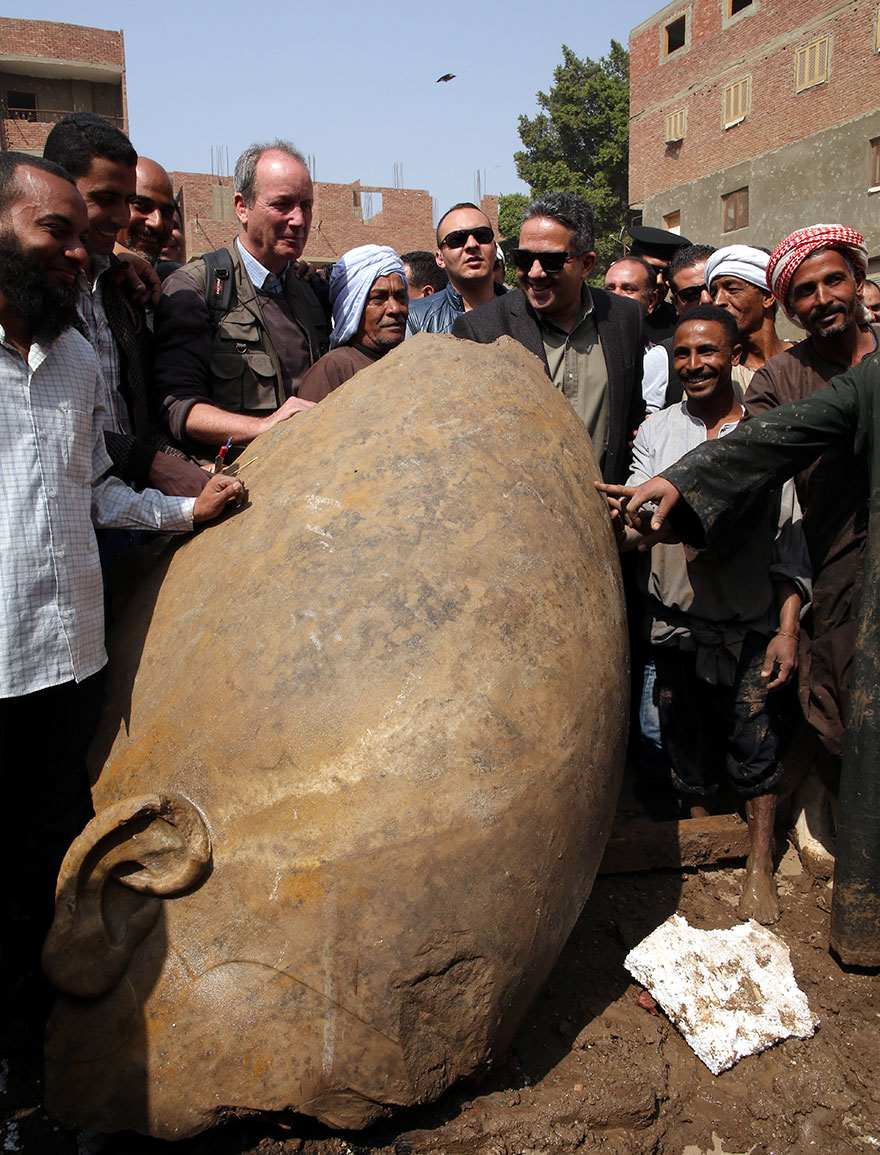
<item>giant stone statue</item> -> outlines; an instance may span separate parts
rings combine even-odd
[[[180,547],[137,591],[114,634],[110,700],[94,750],[96,817],[69,851],[59,881],[55,922],[43,952],[47,973],[61,992],[47,1036],[47,1103],[61,1120],[106,1131],[131,1128],[167,1139],[191,1135],[236,1112],[296,1110],[338,1127],[363,1127],[396,1108],[437,1098],[457,1079],[480,1073],[501,1053],[556,960],[588,896],[611,824],[626,737],[627,659],[617,552],[602,501],[592,487],[598,473],[589,439],[568,401],[553,389],[535,358],[506,337],[491,347],[422,334],[367,368],[312,411],[275,427],[244,454],[251,505]]]

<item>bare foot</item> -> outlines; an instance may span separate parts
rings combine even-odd
[[[709,816],[708,799],[704,796],[692,795],[689,805],[689,814],[691,818],[704,818]]]
[[[742,894],[738,907],[738,914],[741,920],[753,919],[763,925],[775,923],[780,915],[775,880],[773,876],[771,860],[755,861],[751,855],[747,859],[745,877]]]

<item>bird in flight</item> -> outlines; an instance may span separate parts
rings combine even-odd
[[[437,83],[450,81],[455,78],[455,74],[448,73],[438,78]]]

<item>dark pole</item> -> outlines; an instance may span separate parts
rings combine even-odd
[[[878,649],[880,627],[880,514],[872,510],[869,524],[860,615],[854,658],[850,710],[842,764],[830,937],[831,946],[845,965],[880,967],[880,653]],[[873,489],[880,479],[872,478]]]

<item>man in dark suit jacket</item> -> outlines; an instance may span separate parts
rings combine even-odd
[[[631,440],[645,413],[641,392],[643,347],[641,314],[636,302],[585,286],[584,280],[595,264],[593,213],[588,203],[570,194],[554,191],[529,204],[519,237],[519,246],[513,253],[520,288],[458,318],[452,330],[456,336],[488,344],[503,335],[512,336],[541,359],[551,380],[569,398],[590,433],[605,481],[628,476]]]

